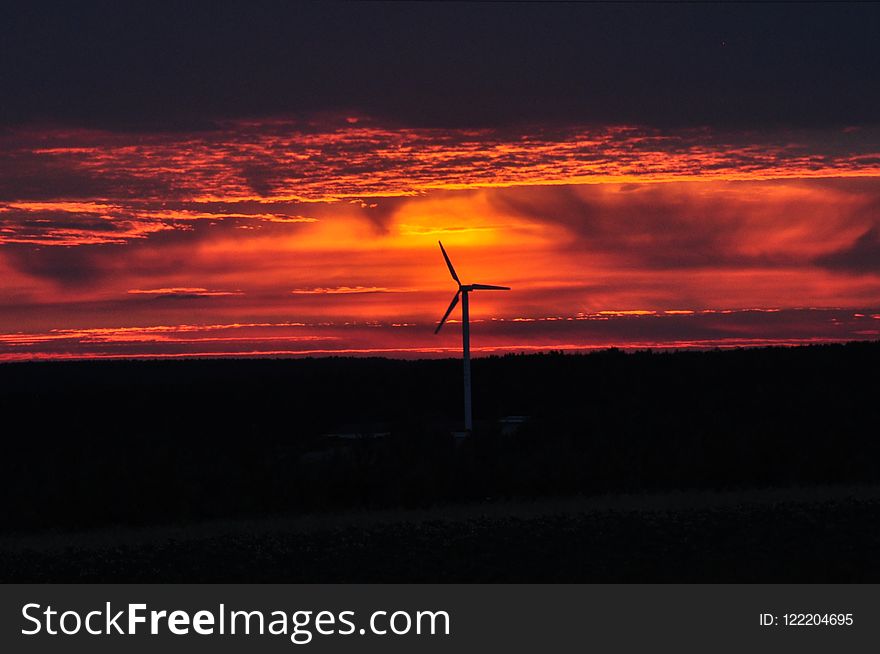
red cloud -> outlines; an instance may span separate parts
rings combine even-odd
[[[571,349],[613,345],[715,345],[872,337],[880,282],[875,253],[880,225],[880,162],[875,131],[739,134],[692,130],[665,133],[631,127],[524,131],[403,129],[343,121],[308,124],[278,120],[228,123],[205,132],[133,135],[92,131],[22,130],[0,136],[0,266],[2,357],[346,353],[444,354],[457,349],[454,332],[432,340],[419,330],[432,325],[448,301],[449,282],[435,246],[442,237],[467,279],[494,279],[515,289],[503,298],[487,297],[474,304],[475,348],[486,352],[549,347]],[[801,308],[852,308],[852,319],[821,312],[785,312]],[[739,309],[783,309],[782,313],[750,312],[746,321]]]

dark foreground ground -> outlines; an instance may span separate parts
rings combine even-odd
[[[196,526],[89,531],[71,535],[7,538],[0,541],[0,581],[9,582],[532,582],[879,582],[880,570],[880,487],[826,488],[717,493],[687,493],[469,505],[430,510],[363,513],[201,524]]]
[[[880,342],[841,345],[677,353],[606,351],[584,356],[553,354],[485,358],[474,361],[476,430],[465,442],[452,438],[461,410],[461,362],[354,359],[94,362],[0,365],[0,581],[683,581],[880,581],[880,453]],[[525,416],[512,431],[504,417]]]

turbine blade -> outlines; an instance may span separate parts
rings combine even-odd
[[[510,287],[491,285],[481,284],[471,284],[470,287],[475,290],[511,290]]]
[[[436,335],[440,330],[445,323],[447,319],[459,301],[460,291],[455,294],[449,306],[435,330],[434,334]]]
[[[442,245],[442,242],[438,241],[442,253],[452,277],[457,283],[461,284],[461,283],[451,262],[445,250]]]

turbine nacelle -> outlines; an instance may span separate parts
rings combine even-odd
[[[453,279],[458,285],[458,290],[452,300],[447,310],[438,324],[434,333],[438,333],[458,303],[461,295],[478,290],[511,290],[510,287],[475,283],[466,285],[462,284],[441,242],[438,241],[442,253],[450,273]]]

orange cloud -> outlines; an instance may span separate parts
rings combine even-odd
[[[126,293],[136,295],[172,296],[179,297],[217,297],[235,295],[241,295],[241,291],[224,291],[210,290],[199,287],[174,287],[170,288],[146,289],[129,289]]]
[[[395,130],[365,121],[304,126],[281,120],[230,123],[210,132],[142,135],[82,131],[10,132],[0,138],[0,359],[46,356],[161,356],[339,353],[443,354],[457,351],[455,329],[434,338],[430,332],[454,289],[435,243],[442,238],[464,281],[510,285],[512,294],[477,294],[471,307],[476,352],[589,348],[603,345],[684,347],[873,337],[867,316],[876,315],[880,286],[880,167],[874,132],[722,134],[701,130],[661,133],[632,127],[504,132],[488,130]]]
[[[407,198],[435,191],[532,186],[683,181],[801,179],[877,176],[880,172],[878,134],[867,128],[829,133],[805,130],[756,133],[717,132],[695,129],[667,132],[628,126],[561,129],[481,130],[409,129],[343,121],[307,122],[279,119],[228,122],[213,130],[193,133],[131,134],[81,130],[17,130],[0,137],[0,242],[65,245],[121,242],[169,229],[187,229],[187,221],[243,219],[276,222],[306,222],[315,220],[309,205],[353,201],[367,214],[380,207],[374,199]],[[429,230],[431,226],[411,225],[412,230]]]
[[[330,287],[322,287],[307,289],[296,289],[291,291],[292,294],[318,295],[327,294],[352,294],[375,293],[394,293],[405,292],[401,289],[392,289],[385,287],[374,287],[357,286],[353,287],[347,286]]]

